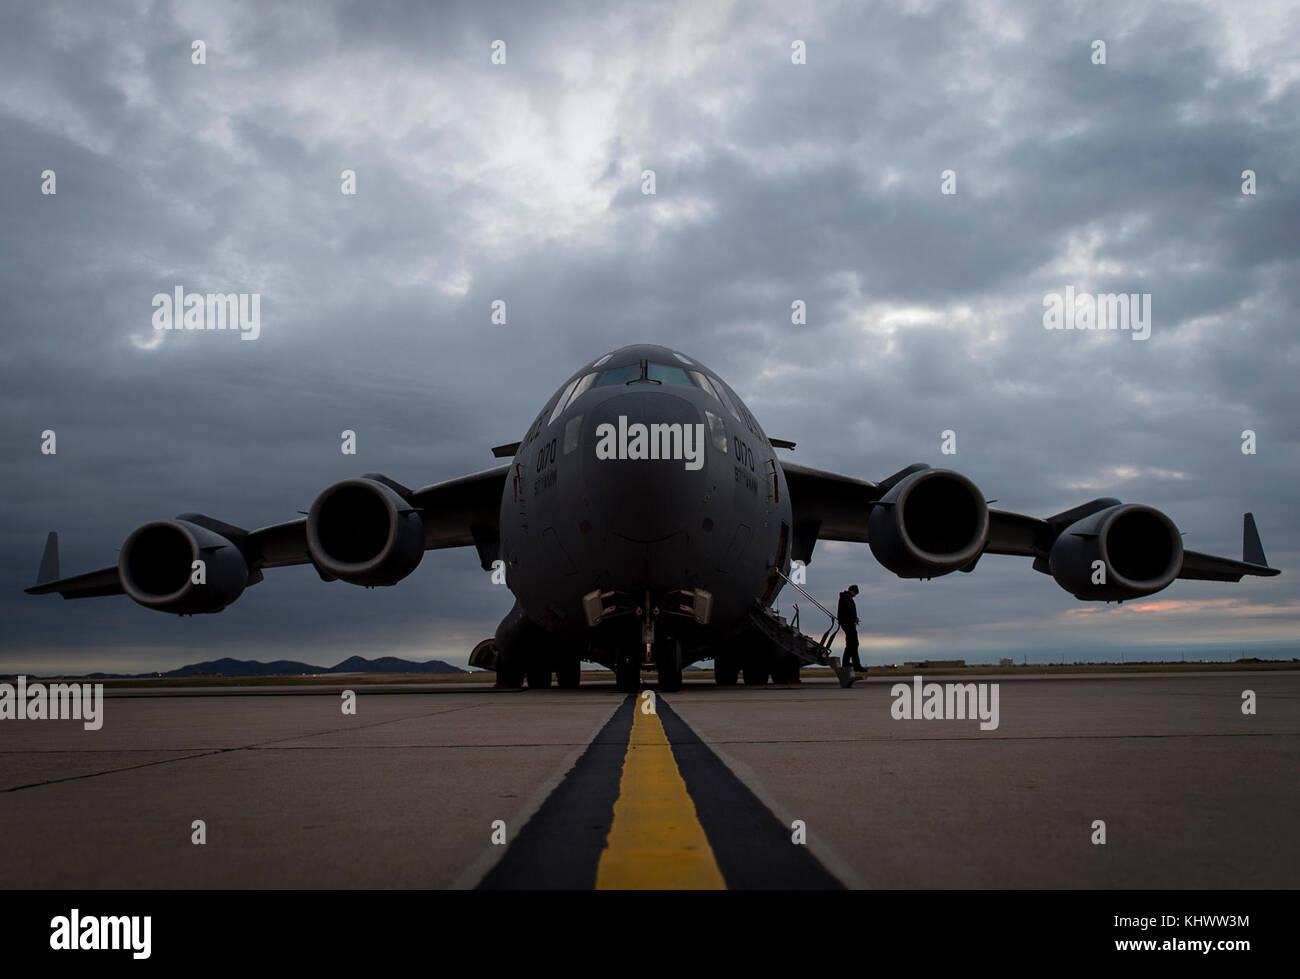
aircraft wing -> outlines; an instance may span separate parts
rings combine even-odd
[[[497,555],[499,510],[506,479],[510,468],[508,464],[412,490],[376,474],[367,474],[367,478],[376,479],[398,492],[419,514],[425,530],[425,550],[474,545],[480,549],[481,565],[488,571]],[[305,518],[254,530],[247,535],[246,550],[260,568],[310,563],[306,539]]]
[[[964,485],[977,492],[965,477],[916,463],[877,483],[783,461],[794,521],[792,558],[809,563],[816,540],[871,542],[872,512],[900,505],[903,484],[922,473],[921,478],[954,477],[954,485]],[[988,526],[984,546],[959,566],[937,569],[936,575],[953,570],[973,571],[983,553],[1032,557],[1034,569],[1051,575],[1050,557],[1061,536],[1082,541],[1084,547],[1112,527],[1107,518],[1126,510],[1142,511],[1152,526],[1167,526],[1172,534],[1178,535],[1169,519],[1150,507],[1125,505],[1115,498],[1100,498],[1044,519],[988,507]],[[1181,539],[1176,548],[1183,556],[1174,578],[1238,582],[1245,576],[1276,576],[1280,571],[1267,565],[1252,514],[1243,517],[1243,554],[1240,560],[1181,549]],[[949,516],[940,505],[926,513],[908,518],[940,523]],[[932,576],[917,566],[915,555],[907,572],[890,569],[909,577]],[[1117,540],[1110,545],[1118,551],[1121,542]]]
[[[817,539],[859,542],[867,542],[867,521],[872,505],[883,494],[878,484],[859,479],[783,461],[781,467],[785,475],[790,495],[795,542],[794,558],[809,563],[813,544]]]
[[[818,539],[866,543],[868,539],[868,520],[873,505],[896,484],[913,473],[927,467],[922,464],[914,464],[877,483],[784,461],[779,462],[785,475],[791,499],[793,527],[793,558],[810,564],[813,546]]]
[[[63,579],[58,578],[58,550],[57,533],[51,531],[47,538],[37,585],[25,589],[25,593],[35,595],[53,593],[58,593],[67,598],[89,597],[124,594],[124,590],[121,584],[117,565]]]
[[[427,486],[412,493],[412,503],[420,509],[425,531],[426,549],[474,545],[478,551],[482,568],[490,571],[492,562],[498,557],[499,539],[499,512],[511,465],[504,464],[478,473]]]
[[[501,466],[412,490],[378,474],[366,474],[362,479],[381,483],[400,496],[408,511],[418,513],[423,526],[425,550],[475,545],[485,571],[497,557],[499,508],[510,465]],[[307,542],[306,517],[249,531],[192,512],[176,517],[220,536],[221,541],[203,549],[236,547],[247,564],[249,585],[262,580],[261,569],[313,563]],[[56,593],[65,598],[82,598],[125,593],[117,565],[70,577],[60,578],[57,533],[48,536],[36,584],[24,591],[33,595]]]

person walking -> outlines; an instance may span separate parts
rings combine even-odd
[[[859,622],[856,606],[854,599],[859,593],[858,585],[854,584],[839,594],[837,618],[845,636],[845,650],[844,665],[851,667],[858,673],[867,672],[860,661],[858,651],[859,647],[857,629]]]

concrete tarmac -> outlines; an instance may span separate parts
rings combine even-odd
[[[680,761],[702,741],[779,824],[804,823],[810,855],[843,885],[876,888],[1294,888],[1300,885],[1300,672],[989,678],[999,684],[999,727],[981,731],[977,720],[894,720],[890,678],[843,689],[821,679],[790,687],[726,688],[699,681],[664,697],[677,721],[667,726]],[[627,699],[608,684],[588,684],[578,691],[503,691],[457,685],[357,689],[357,715],[343,716],[337,691],[283,694],[259,688],[167,696],[109,692],[101,731],[85,731],[78,721],[0,720],[0,888],[475,887],[508,849],[491,842],[497,820],[511,845]],[[782,835],[755,834],[749,859],[779,861]],[[696,792],[696,804],[718,847],[719,805]],[[609,814],[550,812],[551,826]],[[711,769],[697,761],[682,767],[689,787]],[[1255,691],[1258,713],[1242,714],[1242,691]],[[204,820],[207,844],[193,845],[193,820]],[[1094,844],[1096,820],[1105,821],[1105,845]],[[724,841],[736,861],[744,841]]]

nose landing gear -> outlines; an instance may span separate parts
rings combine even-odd
[[[676,692],[681,690],[683,682],[683,659],[681,641],[674,638],[660,639],[655,645],[654,653],[657,666],[659,690],[665,692]]]
[[[640,685],[640,676],[641,666],[639,650],[625,648],[618,651],[616,665],[616,677],[617,689],[624,693],[633,693],[637,691]]]

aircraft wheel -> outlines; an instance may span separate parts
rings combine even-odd
[[[744,685],[763,685],[767,683],[769,678],[769,668],[764,658],[754,657],[748,657],[742,668]]]
[[[527,674],[528,685],[530,689],[547,689],[551,686],[552,674],[549,663],[547,665],[528,669]]]
[[[559,656],[555,665],[555,673],[558,687],[565,689],[576,689],[580,686],[581,678],[581,660],[576,656],[566,656]]]
[[[797,657],[788,654],[780,657],[772,670],[772,682],[776,684],[793,684],[799,682],[799,673],[801,662]]]
[[[496,670],[496,685],[500,687],[516,688],[523,688],[525,677],[524,671],[514,664],[511,657],[499,654]]]
[[[681,643],[676,639],[661,642],[655,652],[657,662],[658,680],[658,689],[664,692],[676,692],[681,690],[683,683],[683,659]]]
[[[715,683],[720,686],[732,686],[737,684],[739,676],[739,664],[737,658],[732,653],[720,653],[715,656],[714,665]]]
[[[631,652],[621,651],[618,655],[618,659],[616,672],[617,688],[620,692],[633,693],[637,691],[640,685],[640,662],[636,650]]]

